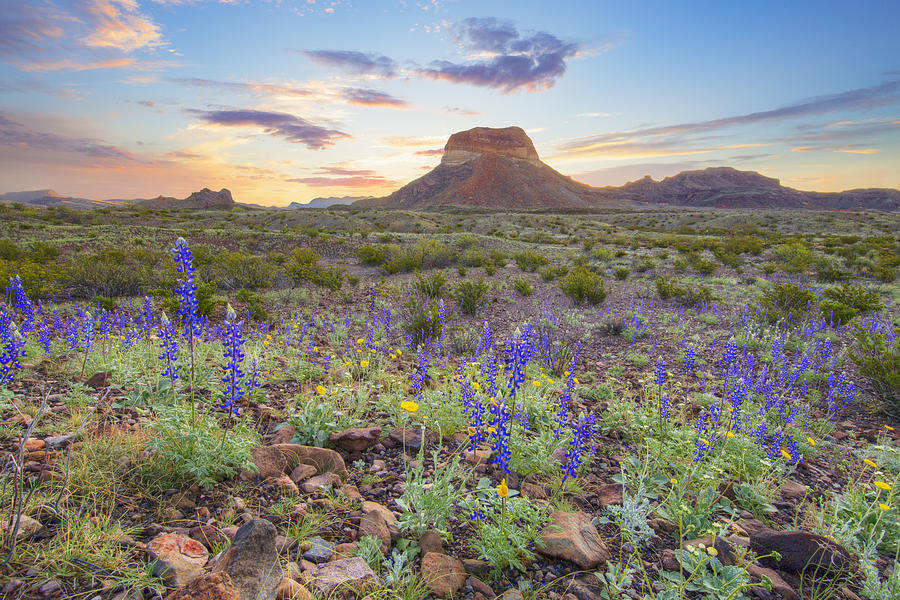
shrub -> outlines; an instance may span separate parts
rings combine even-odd
[[[221,300],[217,300],[213,297],[217,291],[217,284],[214,282],[197,282],[195,295],[198,303],[198,315],[211,317],[217,305],[221,304]],[[150,294],[160,298],[160,307],[171,315],[177,315],[179,312],[179,299],[172,294],[171,287],[149,290]]]
[[[626,267],[617,267],[614,271],[614,275],[617,280],[622,281],[626,280],[629,274],[630,274],[630,270]]]
[[[882,301],[876,292],[867,290],[859,286],[844,284],[840,286],[831,287],[825,290],[820,306],[822,313],[826,315],[833,316],[834,320],[846,324],[861,313],[876,311],[882,309]]]
[[[165,272],[155,267],[159,261],[146,255],[110,247],[95,254],[85,254],[75,259],[69,269],[69,282],[76,295],[89,298],[98,295],[109,297],[141,295],[147,288],[161,285]]]
[[[442,328],[440,318],[439,301],[433,299],[429,302],[427,298],[412,297],[403,304],[406,314],[403,326],[406,333],[412,337],[415,345],[422,344],[426,340],[439,338]]]
[[[244,305],[250,317],[257,321],[267,321],[269,317],[262,304],[262,300],[259,294],[246,289],[240,289],[235,295],[235,299]]]
[[[325,447],[332,432],[340,430],[342,426],[343,417],[331,404],[313,399],[308,401],[298,410],[290,410],[287,420],[288,424],[296,429],[291,442],[308,446]]]
[[[816,264],[816,276],[819,281],[830,282],[843,281],[848,279],[851,274],[840,269],[835,261],[827,258],[824,258]]]
[[[386,252],[383,246],[366,245],[359,248],[357,252],[357,256],[360,263],[367,266],[378,266],[385,262],[386,258]]]
[[[526,278],[520,278],[513,281],[513,286],[516,291],[522,296],[531,296],[533,293],[533,288],[531,284]]]
[[[252,290],[271,287],[272,283],[271,279],[274,273],[274,267],[262,258],[248,255],[241,252],[222,251],[217,253],[211,261],[202,269],[198,269],[203,279],[211,281],[216,280],[222,289],[231,290],[243,288]]]
[[[441,296],[447,281],[446,277],[443,271],[435,271],[430,274],[426,275],[417,274],[417,279],[412,285],[414,290],[420,294],[430,298],[438,298]]]
[[[284,266],[284,270],[287,277],[295,286],[307,281],[319,286],[335,291],[340,289],[343,285],[344,273],[342,269],[326,267],[318,264],[320,257],[312,248],[296,248]]]
[[[583,304],[594,305],[602,303],[605,299],[608,293],[602,278],[597,274],[584,267],[576,267],[567,274],[560,282],[560,289],[577,304]]]
[[[652,258],[648,257],[643,257],[635,263],[634,267],[634,271],[642,273],[656,268],[657,264]]]
[[[543,255],[537,252],[529,250],[523,250],[525,251],[516,252],[513,256],[513,258],[520,270],[531,272],[533,272],[541,266],[548,264],[550,261]]]
[[[112,299],[99,295],[91,299],[91,304],[99,308],[109,312],[113,311],[115,307],[115,303]]]
[[[816,299],[815,294],[807,288],[796,284],[786,283],[777,283],[771,288],[765,291],[760,298],[760,305],[766,309],[767,318],[771,322],[775,322],[781,319],[785,319],[789,316],[801,318],[807,315]]]
[[[547,265],[539,268],[539,274],[544,281],[552,281],[558,277],[564,276],[569,270],[567,267],[560,265]]]
[[[784,244],[776,248],[776,255],[782,264],[782,268],[785,272],[794,273],[806,272],[812,264],[813,260],[813,251],[804,243],[797,241]]]
[[[480,278],[478,281],[461,281],[456,283],[453,288],[453,296],[459,304],[460,310],[463,314],[475,315],[485,302],[487,294],[490,288],[489,284]]]
[[[870,380],[876,396],[881,398],[885,405],[885,409],[895,418],[900,418],[900,329],[894,329],[892,339],[883,332],[871,332],[858,324],[853,331],[855,345],[850,351],[850,357],[859,369],[859,373]]]
[[[710,289],[705,286],[692,284],[688,286],[680,286],[677,281],[658,278],[655,283],[658,294],[662,300],[675,299],[684,305],[689,307],[712,302],[717,299]]]

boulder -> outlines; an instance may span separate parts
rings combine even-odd
[[[275,447],[271,446],[260,446],[253,449],[251,453],[253,462],[257,469],[257,473],[251,473],[251,475],[264,479],[272,477],[277,477],[285,473],[287,465],[287,460],[283,454]]]
[[[363,559],[358,557],[334,560],[317,566],[307,574],[308,587],[313,591],[332,600],[351,600],[357,596],[357,592],[361,592],[373,586],[378,584],[378,578]]]
[[[307,464],[316,467],[318,473],[332,472],[338,475],[343,479],[347,476],[347,470],[343,459],[339,453],[331,449],[306,446],[295,444],[277,444],[272,446],[280,451],[292,468],[300,464]]]
[[[439,598],[447,598],[452,596],[464,586],[466,579],[466,572],[462,562],[455,558],[447,555],[435,552],[429,552],[422,557],[421,564],[421,577],[426,586]]]
[[[853,567],[850,553],[839,544],[821,535],[803,531],[777,531],[767,528],[758,528],[750,531],[750,547],[759,557],[774,551],[781,555],[780,562],[770,558],[761,560],[762,564],[776,569],[798,573],[829,572],[845,572]]]
[[[215,572],[200,576],[189,583],[166,596],[166,600],[240,600],[240,595],[227,573]]]
[[[808,495],[808,491],[805,485],[799,483],[791,480],[786,480],[778,489],[783,499],[788,500],[801,500]]]
[[[234,536],[231,546],[221,555],[216,564],[214,571],[227,573],[240,593],[240,600],[274,600],[276,590],[282,578],[282,571],[279,561],[276,543],[277,530],[273,524],[263,519],[252,519],[238,529]]]
[[[307,494],[311,494],[330,486],[333,488],[340,487],[341,483],[341,477],[331,472],[327,472],[312,477],[300,485],[300,489]]]
[[[382,431],[380,427],[368,427],[364,428],[353,428],[338,432],[332,432],[328,439],[337,447],[351,453],[356,453],[364,451],[379,441]]]
[[[310,548],[302,553],[302,559],[318,564],[326,562],[331,559],[334,553],[333,545],[319,536],[315,536],[308,541]]]
[[[539,552],[545,556],[567,560],[574,563],[583,569],[592,569],[604,565],[610,558],[610,554],[589,516],[581,512],[571,513],[560,511],[554,511],[550,517],[550,523],[542,530],[541,537],[544,546],[538,548]]]
[[[795,592],[793,588],[784,581],[778,573],[771,569],[754,564],[748,565],[747,570],[750,575],[761,580],[764,578],[768,579],[772,585],[772,590],[780,594],[786,600],[801,600],[799,595]]]
[[[208,552],[205,546],[199,542],[187,536],[176,533],[167,533],[156,537],[147,544],[147,553],[153,565],[154,574],[163,578],[169,586],[174,587],[184,586],[204,574],[204,567],[208,560]]]

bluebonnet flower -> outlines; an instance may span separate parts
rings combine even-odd
[[[179,236],[175,243],[175,247],[170,249],[177,268],[177,272],[182,274],[184,278],[178,280],[178,285],[175,290],[179,297],[179,313],[192,335],[199,333],[199,319],[198,315],[199,305],[196,297],[195,272],[192,260],[192,255],[185,240]]]
[[[39,342],[43,350],[45,356],[50,355],[51,351],[51,346],[52,326],[49,322],[45,322],[45,324],[39,331]]]
[[[510,376],[507,385],[510,394],[510,398],[514,398],[518,390],[525,378],[525,369],[528,362],[532,357],[533,350],[533,346],[530,339],[531,333],[531,327],[527,323],[521,333],[517,329],[516,337],[513,341],[507,342],[506,347],[507,357],[510,364]]]
[[[85,312],[82,323],[80,347],[86,351],[90,351],[93,347],[95,330],[95,322],[91,312]]]
[[[17,275],[9,280],[9,286],[14,296],[13,309],[22,319],[19,330],[23,335],[27,335],[32,329],[35,315],[35,309],[33,304],[28,298],[20,277]]]
[[[177,359],[178,346],[174,326],[169,319],[167,315],[163,311],[157,336],[160,340],[159,346],[163,352],[157,358],[165,361],[166,367],[162,374],[163,377],[169,377],[172,383],[174,390],[174,383],[178,376],[179,367],[175,363]]]
[[[473,511],[469,516],[470,520],[474,520],[481,521],[485,520],[487,518],[485,514],[482,510],[479,504],[475,503]]]
[[[493,453],[491,460],[503,473],[509,473],[509,463],[511,456],[509,445],[510,432],[508,425],[510,414],[502,398],[498,397],[491,402],[490,411],[492,417],[491,422],[491,426],[494,430],[493,436],[494,442],[492,447]]]
[[[670,401],[667,395],[663,395],[660,399],[660,415],[662,419],[668,423],[670,422]]]
[[[755,437],[755,444],[760,450],[764,450],[766,448],[767,438],[767,426],[766,422],[762,420],[757,427],[754,437]]]
[[[688,374],[692,373],[695,367],[695,354],[694,349],[690,346],[686,346],[684,350],[684,371]]]
[[[249,361],[249,369],[246,375],[244,383],[246,390],[246,395],[248,398],[252,397],[253,391],[260,386],[259,375],[259,363],[258,359],[254,357]],[[327,365],[325,369],[327,372]]]
[[[3,346],[0,355],[0,385],[12,380],[12,373],[15,368],[21,368],[20,357],[26,356],[24,349],[26,339],[19,330],[14,322],[8,321],[3,325],[2,338]]]
[[[583,463],[583,456],[587,450],[592,438],[592,431],[591,424],[583,412],[578,417],[572,424],[572,439],[570,443],[570,447],[565,454],[566,460],[561,466],[563,473],[563,481],[570,477],[575,477],[577,468]]]
[[[778,429],[772,434],[772,441],[767,452],[767,457],[771,462],[775,462],[781,454],[783,435],[782,430]]]
[[[666,365],[662,357],[659,356],[655,364],[655,376],[654,380],[661,392],[666,380]]]
[[[238,321],[234,310],[229,306],[224,328],[223,345],[225,350],[222,356],[228,360],[223,368],[225,374],[222,380],[226,385],[223,402],[220,407],[235,415],[239,414],[239,402],[245,393],[241,386],[244,376],[241,366],[245,357],[240,347],[245,343],[242,337],[242,321]]]

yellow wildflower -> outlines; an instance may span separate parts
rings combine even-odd
[[[677,484],[678,483],[676,478],[671,478],[670,481],[673,485]]]
[[[316,392],[320,395],[325,395],[327,391],[325,387],[321,385],[317,385],[316,390]]]
[[[781,450],[781,455],[787,460],[792,460],[791,454],[786,450],[783,447]]]
[[[807,437],[806,439],[811,446],[815,446],[816,444],[814,440],[810,437]]]
[[[470,437],[475,435],[477,432],[477,431],[475,427],[470,425],[469,427],[468,425],[467,431]]]
[[[885,482],[877,480],[876,479],[873,483],[873,484],[880,489],[888,491],[891,490],[891,485]]]
[[[358,344],[362,344],[364,343],[364,339],[362,338],[358,338],[356,343]]]
[[[879,503],[879,505],[878,505],[881,510],[886,511],[890,510],[891,507],[890,506],[883,503]]]
[[[578,379],[579,378],[573,378],[573,382],[576,384],[579,384],[580,383]]]
[[[867,465],[873,468],[877,468],[877,464],[872,461],[873,460],[868,459],[864,459],[863,462]]]
[[[405,410],[410,413],[414,413],[418,410],[419,406],[416,402],[408,400],[401,402],[401,407]]]
[[[888,425],[884,425],[884,428],[889,431],[893,431],[895,430],[894,427]]]
[[[396,349],[398,350],[396,351],[398,356],[402,356],[402,351],[400,349]]]
[[[360,362],[360,366],[364,368],[367,368],[369,365],[369,361],[367,360],[361,360]]]
[[[726,438],[732,438],[735,436],[734,432],[730,431],[729,431],[724,434]]]
[[[548,378],[547,380],[549,384],[553,384],[554,383],[553,379]]]
[[[533,383],[534,387],[540,387],[541,385],[540,381],[534,380]]]
[[[506,483],[505,477],[503,478],[500,484],[496,487],[498,496],[502,498],[506,498],[509,493],[509,489]]]

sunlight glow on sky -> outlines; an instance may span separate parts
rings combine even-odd
[[[798,189],[832,191],[863,187],[900,187],[900,3],[888,1],[834,2],[522,2],[427,0],[344,1],[340,0],[0,0],[0,192],[52,188],[61,194],[98,199],[188,195],[201,188],[229,188],[238,202],[284,205],[317,197],[384,195],[435,167],[449,134],[477,126],[520,126],[528,132],[543,160],[559,171],[591,185],[618,185],[648,174],[657,179],[683,170],[719,166],[755,170]]]

